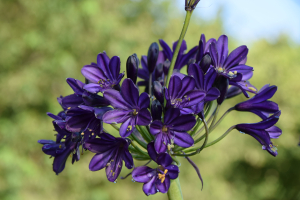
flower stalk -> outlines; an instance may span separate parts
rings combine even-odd
[[[183,197],[180,184],[179,178],[178,178],[174,180],[171,180],[170,188],[169,189],[167,195],[168,193],[168,196],[169,200],[183,200]]]

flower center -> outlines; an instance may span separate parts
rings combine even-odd
[[[220,73],[221,73],[225,70],[221,67],[220,67],[216,70]]]
[[[165,176],[168,171],[169,170],[165,169],[163,174],[160,173],[159,172],[158,177],[161,181],[161,183],[163,183],[165,179]]]
[[[138,113],[139,112],[135,109],[134,108],[132,113],[135,117]]]
[[[168,128],[164,125],[162,128],[162,130],[163,132],[167,132],[168,130]]]

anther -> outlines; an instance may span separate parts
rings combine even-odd
[[[249,87],[249,89],[255,92],[258,91],[253,87]]]

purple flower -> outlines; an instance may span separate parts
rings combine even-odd
[[[138,77],[143,80],[141,81],[139,81],[137,85],[140,86],[145,86],[145,90],[148,94],[149,88],[149,81],[150,74],[148,65],[147,56],[142,56],[141,59],[141,64],[142,68],[139,68],[138,71]],[[158,55],[157,62],[156,61],[156,66],[160,64],[163,64],[165,60],[165,57],[162,51],[160,51]],[[160,77],[155,77],[156,67],[152,73],[152,82],[153,82]]]
[[[201,0],[185,0],[185,10],[187,11],[191,11],[195,9],[197,5],[200,1]]]
[[[139,60],[136,54],[132,54],[134,55],[129,56],[126,63],[126,70],[127,78],[130,78],[134,83],[135,84],[136,84],[137,76],[138,72]]]
[[[282,133],[281,129],[275,126],[274,126],[277,122],[281,113],[281,111],[279,111],[274,114],[268,118],[263,120],[263,121],[257,123],[247,124],[239,124],[234,127],[242,133],[245,133],[250,135],[256,139],[256,140],[262,144],[262,148],[263,150],[267,150],[271,155],[276,156],[277,156],[277,149],[273,144],[270,139],[277,139]]]
[[[196,83],[196,88],[204,92],[205,96],[203,100],[203,102],[201,102],[194,106],[195,112],[196,114],[202,111],[204,103],[215,100],[216,99],[220,96],[220,93],[218,89],[214,87],[212,87],[217,76],[217,75],[214,69],[210,68],[205,75],[198,64],[191,64],[188,69],[188,75],[194,78]]]
[[[84,86],[84,89],[92,93],[96,93],[105,91],[105,90],[113,88],[115,89],[119,89],[119,83],[123,77],[124,76],[124,72],[120,74],[120,58],[116,56],[112,57],[110,60],[108,56],[107,56],[105,52],[103,53],[98,54],[97,59],[97,64],[93,63],[90,65],[85,65],[82,69],[81,71],[84,77],[90,81],[91,83],[88,84]]]
[[[83,87],[87,84],[85,84],[78,80],[71,78],[67,78],[67,82],[73,90],[75,93],[64,97],[63,96],[61,100],[62,104],[62,107],[66,110],[77,107],[80,105],[83,105],[95,107],[99,107],[108,106],[109,102],[104,98],[96,94],[93,94],[84,90]]]
[[[201,67],[204,72],[206,72],[211,63],[211,59],[208,53],[209,51],[209,47],[212,42],[216,42],[216,39],[213,38],[209,39],[206,43],[206,39],[204,34],[201,34],[201,35],[200,39],[197,53],[195,62],[198,63]],[[207,60],[207,58],[209,58],[209,62],[202,62]],[[206,57],[205,59],[203,58]]]
[[[277,112],[279,110],[278,105],[277,103],[270,101],[267,100],[271,98],[272,98],[275,93],[277,90],[277,86],[271,86],[268,84],[264,86],[261,89],[255,96],[248,100],[240,103],[235,106],[235,110],[242,111],[248,111],[253,113],[264,119],[268,118],[269,114]]]
[[[171,148],[175,144],[179,146],[187,148],[194,144],[194,139],[186,132],[193,128],[196,123],[195,117],[191,114],[187,115],[180,115],[180,110],[177,108],[169,108],[166,112],[164,118],[164,123],[159,120],[153,121],[150,126],[150,133],[155,135],[155,149],[158,153],[162,153]]]
[[[70,154],[73,153],[72,158],[72,164],[80,159],[80,154],[79,147],[82,143],[81,136],[79,133],[71,133],[61,128],[53,123],[56,131],[57,131],[56,142],[51,140],[39,140],[38,143],[43,144],[43,145],[42,149],[44,153],[53,157],[54,157],[53,166],[53,170],[56,174],[57,175],[63,171],[64,170],[66,161]],[[65,136],[65,138],[64,142],[60,141],[64,138]]]
[[[175,65],[174,69],[178,71],[180,71],[182,67],[183,67],[188,64],[189,60],[194,58],[197,52],[198,47],[197,46],[193,48],[186,54],[185,53],[187,46],[185,40],[183,40],[178,55]],[[160,39],[159,42],[163,49],[163,52],[166,58],[170,61],[171,61],[173,57],[173,53],[175,51],[178,41],[173,43],[173,52],[170,48],[164,40]]]
[[[104,96],[110,103],[115,109],[110,111],[104,114],[103,119],[104,122],[109,124],[114,123],[122,123],[120,130],[120,135],[123,137],[128,137],[134,130],[136,125],[140,125],[145,126],[150,124],[151,120],[151,115],[147,108],[149,107],[150,102],[148,94],[144,92],[139,97],[139,93],[138,89],[131,79],[125,79],[122,84],[121,88],[121,92],[112,89],[104,91]]]
[[[172,108],[170,107],[179,108],[181,112],[181,113],[186,114],[193,113],[193,111],[190,107],[199,103],[205,98],[205,92],[201,90],[193,89],[196,87],[196,83],[193,77],[187,76],[183,77],[182,80],[176,75],[173,75],[170,80],[168,89],[165,89],[165,97],[167,101],[167,108]]]
[[[242,89],[245,95],[247,96],[246,91],[254,93],[257,91],[255,87],[250,84],[244,84],[244,82],[248,80],[252,77],[253,73],[253,68],[249,66],[245,65],[247,57],[248,52],[248,48],[245,46],[241,46],[233,50],[228,56],[228,39],[226,35],[219,36],[218,42],[212,42],[209,48],[209,52],[211,56],[214,67],[216,71],[220,76],[224,76],[229,80],[229,84],[237,86]]]
[[[172,165],[172,160],[171,156],[166,153],[157,154],[154,148],[154,146],[153,142],[152,142],[147,145],[148,153],[153,161],[154,160],[159,166],[155,169],[149,168],[151,167],[143,166],[137,167],[133,170],[132,175],[133,180],[137,181],[138,182],[144,183],[143,188],[144,193],[148,196],[148,195],[152,195],[158,192],[165,193],[167,192],[170,186],[170,179],[175,179],[177,178],[179,173],[179,169],[177,165]]]
[[[108,107],[96,108],[82,105],[77,108],[73,108],[67,111],[66,128],[68,131],[73,132],[83,132],[84,136],[84,140],[90,139],[88,138],[90,137],[95,138],[96,134],[100,134],[101,133],[103,129],[102,124],[102,117],[104,113],[112,109]]]
[[[123,165],[123,161],[125,162],[125,166],[130,170],[133,166],[133,159],[128,149],[129,143],[130,145],[130,140],[126,138],[116,138],[111,135],[107,133],[103,132],[99,138],[89,139],[91,140],[86,141],[85,146],[88,150],[96,154],[90,162],[89,167],[90,171],[97,171],[102,169],[106,166],[106,173],[108,181],[114,182],[118,177],[121,171]]]

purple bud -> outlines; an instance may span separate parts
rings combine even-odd
[[[129,78],[135,83],[136,83],[137,77],[138,72],[139,60],[136,54],[132,54],[134,55],[129,56],[127,60],[126,67],[127,78]]]
[[[154,71],[158,57],[159,53],[159,47],[157,43],[155,42],[151,44],[149,48],[148,53],[147,59],[149,72],[152,73]]]
[[[160,79],[158,78],[161,78],[163,74],[163,64],[161,63],[157,65],[155,69],[155,79],[158,80]]]
[[[228,88],[229,82],[227,78],[223,76],[219,76],[216,81],[215,86],[219,89],[220,93],[220,95],[218,99],[217,98],[217,102],[220,106],[222,103],[225,99]]]
[[[161,120],[162,111],[162,107],[160,102],[157,99],[153,101],[151,107],[151,111],[153,121],[154,120]]]
[[[200,66],[204,73],[206,73],[210,66],[212,61],[210,56],[211,55],[207,54],[205,55],[204,55],[200,62],[199,66]]]
[[[163,69],[165,76],[167,75],[169,70],[170,64],[171,64],[169,60],[166,60],[163,65]]]
[[[163,106],[164,101],[163,88],[160,82],[156,81],[154,81],[153,86],[153,91],[154,95]]]

